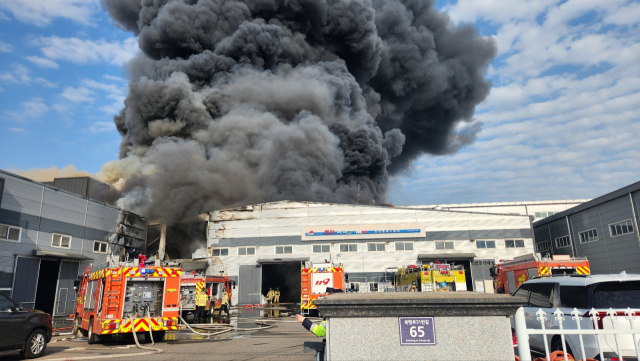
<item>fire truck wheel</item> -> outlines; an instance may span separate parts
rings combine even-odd
[[[159,342],[163,340],[165,335],[165,331],[155,331],[154,330],[153,335],[154,342]]]
[[[93,317],[89,322],[88,334],[87,336],[88,344],[94,344],[98,342],[99,341],[98,337],[99,336],[95,334],[93,330],[93,324],[94,322]]]
[[[75,338],[80,330],[81,324],[81,319],[76,314],[74,321],[74,323],[72,331],[72,336]]]

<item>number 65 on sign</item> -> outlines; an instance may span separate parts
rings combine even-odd
[[[436,344],[434,321],[433,317],[398,317],[399,326],[400,342],[402,346],[410,345],[414,346],[423,345],[431,346]]]

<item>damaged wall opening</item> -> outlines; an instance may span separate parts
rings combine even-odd
[[[166,242],[165,251],[167,259],[191,259],[193,253],[198,249],[206,247],[206,232],[207,222],[183,222],[167,225]],[[146,252],[147,256],[157,255],[159,249],[161,232],[161,223],[149,225],[147,232],[147,245]]]
[[[301,295],[301,265],[299,261],[295,261],[291,262],[275,263],[262,264],[262,283],[261,294],[266,295],[270,287],[275,290],[278,286],[280,291],[280,303],[299,303]]]

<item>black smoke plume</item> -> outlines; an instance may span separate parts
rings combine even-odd
[[[105,164],[101,176],[123,192],[118,205],[149,216],[175,220],[223,207],[287,199],[355,203],[384,202],[389,174],[402,172],[421,154],[449,154],[474,141],[481,125],[471,120],[476,106],[486,98],[490,85],[483,76],[496,51],[492,40],[478,36],[472,25],[456,26],[428,0],[102,0],[103,6],[117,25],[137,35],[141,52],[129,65],[130,89],[124,108],[114,119],[122,138],[120,160]]]

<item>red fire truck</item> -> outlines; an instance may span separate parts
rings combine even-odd
[[[232,296],[232,289],[236,284],[227,276],[219,276],[184,273],[181,279],[181,304],[183,317],[195,311],[195,297],[197,293],[204,288],[211,300],[206,306],[204,310],[213,315],[213,311],[220,308],[222,300],[223,290],[226,290],[230,301]]]
[[[523,256],[517,257],[513,260],[505,261],[496,264],[490,269],[491,275],[494,279],[494,291],[498,292],[503,290],[504,293],[513,293],[523,283],[533,277],[540,277],[565,274],[569,275],[573,274],[590,275],[589,261],[585,257],[579,258],[566,255],[555,255],[548,257],[543,257],[539,254],[530,254]]]
[[[326,288],[331,288],[340,289],[344,292],[346,286],[344,269],[340,266],[335,266],[330,263],[324,263],[314,266],[312,264],[310,268],[301,268],[301,290],[302,294],[301,301],[301,313],[308,314],[316,308],[314,301],[327,295]]]
[[[78,330],[88,337],[88,343],[92,344],[108,338],[113,334],[125,334],[134,332],[152,332],[154,340],[161,340],[166,330],[176,330],[178,325],[180,278],[181,280],[182,268],[158,267],[141,267],[129,265],[120,265],[113,267],[88,267],[82,277],[76,281],[75,287],[77,298],[74,325],[74,336]]]

